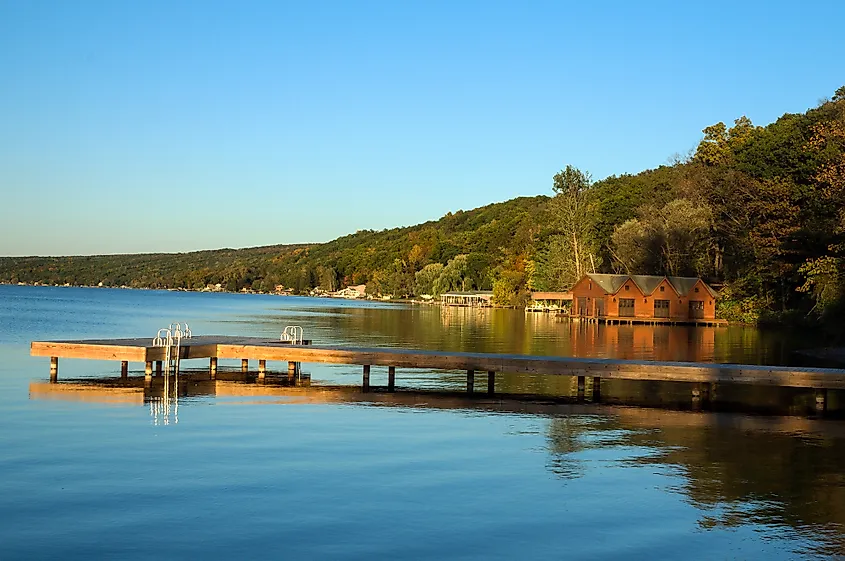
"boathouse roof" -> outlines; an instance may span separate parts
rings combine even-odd
[[[614,295],[625,283],[629,278],[641,290],[644,295],[651,295],[665,279],[679,295],[687,295],[701,279],[698,277],[683,277],[648,275],[627,275],[607,274],[589,273],[585,275],[591,279],[607,292]],[[701,282],[712,296],[716,297],[715,291],[705,283]]]

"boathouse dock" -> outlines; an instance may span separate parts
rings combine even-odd
[[[181,341],[178,352],[180,359],[208,359],[210,379],[216,379],[218,359],[241,359],[241,370],[248,371],[250,360],[258,360],[258,379],[265,379],[267,361],[286,362],[289,380],[297,375],[300,363],[329,363],[361,366],[363,391],[369,390],[371,366],[388,367],[388,391],[395,391],[396,368],[466,371],[468,393],[473,393],[476,372],[487,372],[487,394],[495,394],[495,374],[504,372],[543,375],[561,375],[577,377],[579,398],[584,395],[587,377],[592,377],[593,399],[600,397],[602,379],[613,379],[694,383],[693,397],[706,400],[713,385],[723,383],[815,389],[817,406],[822,410],[826,403],[826,390],[845,390],[845,370],[839,369],[705,363],[667,362],[510,354],[454,352],[396,348],[372,348],[313,345],[308,340],[300,343],[251,337],[213,336],[197,336]],[[145,381],[151,381],[154,369],[160,376],[167,351],[148,338],[63,341],[37,341],[31,343],[31,356],[50,357],[50,379],[57,382],[59,358],[71,358],[121,361],[121,377],[128,377],[128,362],[145,363]]]

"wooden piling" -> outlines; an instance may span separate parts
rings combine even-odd
[[[488,371],[487,384],[487,394],[492,397],[495,393],[495,371]]]
[[[815,396],[815,408],[818,413],[824,413],[827,409],[827,389],[821,389],[816,391]]]
[[[263,380],[265,379],[266,371],[266,360],[261,359],[263,360],[259,360],[258,365],[258,376],[259,380]]]
[[[363,365],[363,370],[362,389],[364,392],[368,392],[370,388],[370,365]]]
[[[145,364],[145,381],[151,381],[152,377],[153,368],[153,364],[152,361],[146,361]]]
[[[292,383],[295,381],[297,370],[297,363],[289,360],[288,365],[288,381]]]
[[[161,361],[155,361],[156,376],[161,376],[163,372],[163,362]]]
[[[241,362],[241,371],[245,373],[246,372],[248,372],[249,366],[249,359],[242,359]]]
[[[122,361],[121,364],[121,378],[127,378],[128,376],[128,361]]]
[[[468,394],[472,394],[474,390],[474,375],[475,371],[470,368],[467,372],[467,380],[466,391]]]
[[[57,382],[58,370],[58,357],[54,356],[50,358],[50,382]]]
[[[700,407],[710,402],[710,383],[694,383],[692,391],[692,405],[694,409],[702,408]]]
[[[592,392],[592,398],[594,402],[600,401],[601,397],[601,377],[593,377]]]
[[[210,378],[213,380],[217,379],[216,378],[218,363],[218,361],[217,357],[211,357],[210,360],[209,370],[210,372]]]
[[[583,400],[585,396],[585,392],[586,378],[585,376],[577,376],[577,400]]]
[[[395,376],[396,370],[395,366],[388,366],[388,392],[395,392]]]

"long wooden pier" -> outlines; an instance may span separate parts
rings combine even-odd
[[[815,389],[817,404],[822,409],[826,401],[826,390],[845,390],[845,370],[841,369],[702,363],[667,362],[509,354],[454,352],[393,348],[369,348],[342,346],[316,346],[305,340],[302,344],[252,337],[198,336],[181,340],[179,351],[180,359],[208,359],[210,377],[215,380],[218,359],[241,359],[242,370],[247,372],[250,360],[258,360],[258,378],[264,379],[267,361],[287,362],[288,377],[293,378],[299,370],[299,363],[330,363],[362,366],[362,385],[365,391],[369,389],[370,370],[372,366],[388,367],[388,391],[395,390],[396,368],[465,371],[467,376],[467,393],[473,393],[476,372],[487,373],[487,393],[495,394],[495,374],[504,372],[577,377],[579,397],[585,392],[586,377],[591,377],[594,398],[600,396],[602,379],[613,379],[694,383],[693,395],[706,399],[712,385],[722,383]],[[74,358],[121,361],[121,376],[128,376],[128,362],[145,363],[145,380],[151,380],[154,366],[157,374],[161,374],[167,349],[155,346],[150,338],[63,341],[36,341],[31,344],[31,355],[49,357],[51,381],[58,380],[58,358]]]

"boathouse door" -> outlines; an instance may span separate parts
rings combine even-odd
[[[619,317],[635,317],[634,308],[634,299],[630,298],[619,298]]]
[[[587,304],[588,298],[584,297],[578,297],[577,302],[577,316],[584,317],[588,315],[588,306]]]
[[[690,319],[704,319],[704,302],[702,301],[691,300],[689,303],[689,315]]]
[[[670,318],[669,307],[669,300],[654,300],[654,318]]]
[[[594,301],[594,317],[602,317],[605,315],[604,310],[604,305],[605,303],[603,298],[596,298]]]

